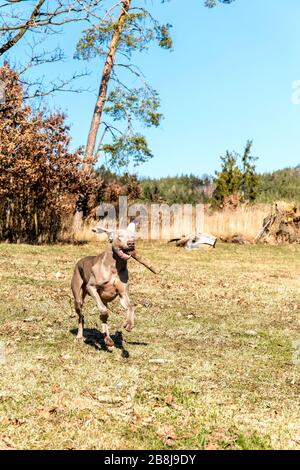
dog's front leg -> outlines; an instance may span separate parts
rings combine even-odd
[[[129,296],[127,292],[123,292],[125,293],[120,293],[120,302],[122,306],[126,311],[127,312],[127,316],[124,324],[124,328],[129,332],[131,331],[134,326],[134,308],[130,301]]]
[[[107,322],[108,318],[108,312],[104,314],[100,314],[100,318],[102,322],[102,332],[104,336],[104,339],[105,343],[108,347],[112,347],[114,346],[114,342],[110,336]]]

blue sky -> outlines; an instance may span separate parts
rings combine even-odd
[[[300,78],[300,0],[237,0],[231,5],[221,5],[211,10],[203,7],[203,0],[174,0],[163,5],[153,0],[155,15],[162,21],[169,21],[173,26],[174,51],[170,53],[153,46],[146,54],[136,57],[136,61],[143,70],[150,84],[159,91],[162,102],[162,111],[165,117],[160,128],[144,131],[155,157],[138,169],[139,175],[155,177],[185,173],[212,174],[219,168],[219,157],[227,150],[242,151],[247,139],[254,139],[253,153],[259,157],[258,171],[267,171],[300,164],[300,106],[292,103],[292,83]],[[60,93],[48,101],[50,105],[67,112],[74,146],[85,144],[102,64],[97,60],[89,64],[75,63],[77,70],[88,65],[92,73],[81,85],[92,89],[95,93],[73,94]],[[78,26],[71,26],[66,34],[51,39],[53,46],[57,42],[63,42],[71,59],[79,32]],[[63,76],[71,73],[74,63],[70,60],[58,66],[52,66],[35,72],[54,76],[59,72]],[[18,54],[26,50],[20,45]]]

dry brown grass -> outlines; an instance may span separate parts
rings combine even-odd
[[[205,215],[205,231],[209,232],[218,237],[231,237],[236,234],[241,235],[246,240],[253,242],[262,227],[263,220],[270,212],[271,205],[258,205],[254,206],[243,206],[235,210],[225,209],[221,211],[216,211],[209,215]]]
[[[69,286],[75,259],[95,252],[107,245],[37,247],[21,245],[0,245],[1,292],[0,305],[0,341],[5,342],[7,363],[0,366],[0,448],[7,449],[236,449],[300,449],[299,406],[300,377],[299,367],[292,362],[292,341],[300,339],[299,326],[300,298],[299,291],[300,247],[236,246],[219,244],[213,252],[191,252],[162,244],[140,243],[140,252],[164,269],[162,276],[155,276],[133,261],[130,261],[131,295],[136,307],[137,322],[132,334],[125,333],[127,355],[118,347],[112,353],[102,350],[103,340],[92,330],[99,328],[98,315],[91,299],[86,303],[86,327],[90,329],[86,344],[79,346],[74,341],[77,323],[73,310]],[[113,303],[110,323],[112,332],[121,331],[123,316],[117,303]]]
[[[92,229],[96,224],[96,222],[83,223],[80,229],[74,230],[72,229],[72,225],[71,220],[69,225],[70,229],[64,229],[61,233],[59,238],[61,242],[67,242],[71,241],[84,243],[85,242],[94,242],[98,241],[99,237],[99,236],[92,231]]]
[[[257,205],[255,206],[242,206],[234,210],[228,209],[206,213],[204,217],[204,231],[211,233],[217,237],[229,238],[236,234],[240,235],[246,240],[252,243],[262,227],[263,219],[271,212],[271,205]],[[92,228],[97,222],[83,224],[81,229],[74,234],[67,232],[63,234],[62,239],[69,239],[73,236],[75,241],[97,241],[97,236],[92,232]],[[188,234],[196,224],[194,219],[191,227],[189,223],[181,226],[180,231],[181,234]],[[170,231],[167,231],[167,239],[172,238],[173,234],[172,225]],[[157,233],[162,233],[161,229],[157,228]]]

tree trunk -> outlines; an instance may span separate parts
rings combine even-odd
[[[117,27],[112,37],[109,49],[104,66],[102,76],[99,92],[91,123],[87,141],[85,156],[89,158],[92,158],[94,154],[99,126],[100,128],[102,114],[107,95],[107,91],[109,82],[114,65],[116,54],[127,15],[131,4],[131,0],[123,0],[121,3],[121,11],[117,23]],[[91,166],[91,162],[87,165]]]
[[[100,127],[103,110],[107,95],[108,85],[114,65],[116,55],[120,40],[127,14],[129,10],[132,0],[123,0],[121,3],[121,10],[117,22],[117,27],[112,37],[104,66],[98,95],[92,118],[86,146],[85,155],[88,159],[88,163],[84,164],[84,171],[90,172],[92,168],[93,160],[99,128]],[[83,217],[83,212],[77,206],[73,224],[75,231],[81,229]]]

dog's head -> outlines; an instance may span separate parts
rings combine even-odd
[[[97,226],[92,230],[97,233],[107,233],[109,241],[112,243],[112,248],[115,253],[122,259],[126,260],[130,258],[131,254],[135,249],[135,240],[136,236],[135,231],[135,223],[130,223],[126,229],[112,230],[106,229],[100,226]]]

